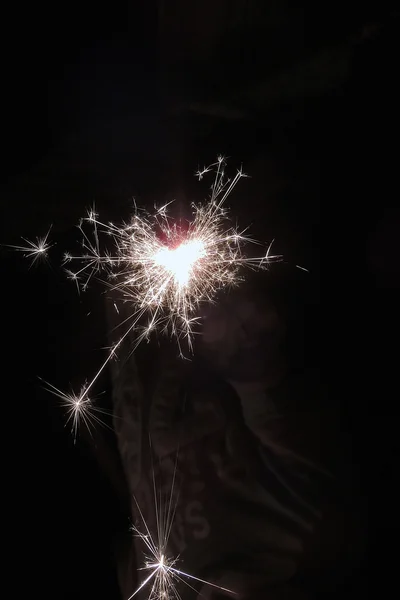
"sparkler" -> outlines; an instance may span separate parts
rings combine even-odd
[[[158,209],[152,214],[136,209],[130,222],[119,227],[111,223],[107,224],[100,222],[94,209],[90,210],[87,217],[81,221],[79,228],[83,236],[83,254],[79,256],[64,255],[64,263],[78,261],[82,265],[77,271],[67,270],[67,275],[85,290],[92,277],[102,271],[106,274],[109,287],[120,292],[123,300],[131,304],[130,329],[138,329],[137,344],[155,329],[170,331],[178,340],[187,339],[191,351],[194,325],[199,321],[198,310],[202,303],[214,301],[217,293],[222,287],[238,285],[240,278],[238,274],[240,266],[245,265],[261,268],[278,257],[270,256],[270,246],[265,255],[257,259],[245,257],[242,250],[246,242],[255,242],[230,224],[223,203],[244,174],[240,169],[232,181],[224,177],[224,160],[221,156],[215,164],[198,172],[197,176],[201,179],[212,167],[217,167],[210,200],[206,204],[192,205],[193,217],[191,222],[176,222],[167,214],[168,204]],[[114,253],[101,252],[99,237],[100,231],[114,238]],[[93,225],[93,235],[91,240],[83,228],[85,220]],[[146,313],[149,317],[147,326],[137,326]]]

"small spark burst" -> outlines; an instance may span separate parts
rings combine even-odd
[[[190,574],[176,568],[178,558],[170,558],[165,554],[161,547],[155,544],[150,534],[143,534],[134,526],[134,531],[143,541],[146,545],[150,553],[150,557],[145,562],[143,569],[151,572],[127,600],[132,600],[147,584],[151,584],[148,600],[180,600],[180,595],[178,589],[179,583],[183,583],[197,593],[197,590],[188,582],[199,583],[216,588],[221,591],[236,596],[236,592]]]
[[[171,558],[168,553],[168,543],[170,534],[172,530],[178,498],[173,502],[177,468],[178,454],[177,452],[169,497],[163,499],[162,490],[157,488],[155,479],[154,466],[152,471],[154,500],[157,535],[153,537],[137,500],[133,497],[142,525],[142,529],[133,524],[132,529],[133,533],[142,541],[147,553],[144,557],[144,566],[139,570],[149,572],[148,576],[144,579],[127,600],[132,600],[139,592],[148,586],[150,587],[148,600],[182,600],[179,591],[179,585],[184,584],[198,594],[198,590],[194,587],[195,583],[212,587],[233,596],[236,592],[185,572],[178,568],[179,557]]]
[[[83,386],[78,396],[75,392],[68,393],[64,393],[53,385],[39,378],[47,386],[47,390],[60,399],[63,408],[65,409],[67,418],[65,426],[71,423],[71,432],[76,442],[79,426],[81,422],[86,426],[87,430],[91,433],[96,424],[107,426],[106,423],[98,416],[108,414],[108,412],[95,406],[93,402],[87,395],[87,386]]]
[[[36,243],[30,240],[25,238],[20,238],[27,244],[24,246],[10,245],[6,246],[13,249],[23,253],[25,257],[31,259],[31,266],[33,266],[37,261],[42,260],[47,260],[48,256],[48,250],[55,244],[49,243],[48,238],[52,227],[51,225],[45,236],[36,238]]]

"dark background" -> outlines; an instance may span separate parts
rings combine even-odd
[[[385,511],[378,511],[377,530],[383,537],[395,527],[392,488],[394,457],[397,348],[394,319],[399,306],[398,163],[399,120],[398,65],[399,15],[389,3],[324,2],[317,10],[312,2],[184,2],[138,2],[118,11],[69,5],[4,9],[2,24],[2,80],[1,243],[18,244],[21,235],[31,239],[44,234],[53,222],[52,239],[56,242],[50,267],[33,268],[17,253],[1,248],[3,425],[3,547],[11,589],[17,596],[31,592],[45,597],[119,597],[109,546],[113,531],[126,525],[125,516],[85,439],[74,445],[54,398],[42,392],[36,378],[38,374],[63,389],[78,385],[99,359],[106,332],[95,290],[80,297],[58,267],[58,257],[78,238],[73,226],[93,201],[105,219],[128,214],[131,196],[144,205],[155,200],[202,198],[206,190],[194,181],[193,172],[221,152],[231,157],[232,169],[242,162],[251,179],[242,181],[230,204],[242,223],[252,222],[255,237],[268,241],[275,237],[277,251],[283,253],[290,266],[283,267],[282,284],[290,296],[303,332],[304,354],[320,372],[340,410],[343,430],[352,435],[352,458],[359,471],[363,494],[378,496]],[[366,573],[359,574],[347,589],[349,595],[366,583]],[[295,272],[294,263],[310,268],[309,276]],[[386,573],[390,572],[390,552],[385,549]]]

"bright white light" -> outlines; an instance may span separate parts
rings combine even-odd
[[[162,267],[170,273],[174,278],[177,285],[181,288],[187,286],[198,261],[206,256],[206,252],[203,240],[196,240],[196,239],[180,244],[177,248],[171,249],[164,247],[157,251],[154,257],[154,261],[158,266]]]

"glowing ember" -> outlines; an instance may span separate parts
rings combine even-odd
[[[178,287],[182,288],[188,285],[193,274],[196,268],[201,268],[197,262],[206,256],[206,251],[205,246],[202,240],[191,240],[181,244],[175,249],[161,248],[156,253],[154,257],[155,264],[163,268],[174,277],[175,282]]]

